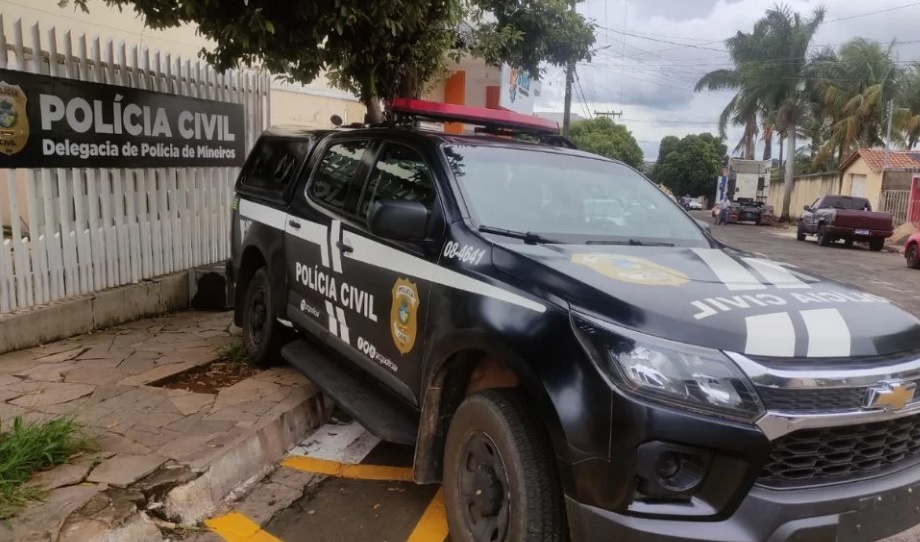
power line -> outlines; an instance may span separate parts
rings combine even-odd
[[[869,16],[877,14],[884,13],[907,8],[920,5],[920,2],[914,2],[912,3],[894,7],[877,10],[855,15],[851,16],[837,18],[824,22],[829,23],[836,22]]]

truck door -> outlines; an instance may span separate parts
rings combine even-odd
[[[348,288],[342,291],[342,303],[357,315],[350,327],[354,345],[365,359],[376,365],[376,369],[389,373],[389,380],[397,379],[393,390],[414,404],[421,372],[428,311],[431,304],[429,293],[431,287],[426,270],[437,264],[438,255],[411,243],[401,243],[376,237],[366,228],[368,213],[372,205],[379,200],[399,200],[420,201],[429,208],[433,230],[443,223],[441,209],[436,194],[433,171],[421,152],[405,143],[388,141],[383,143],[370,170],[355,220],[343,222],[342,231],[343,265]],[[443,226],[440,232],[431,233],[434,238],[443,234]]]
[[[361,186],[356,181],[357,173],[365,168],[363,164],[371,140],[365,139],[333,139],[318,150],[318,158],[309,170],[305,169],[292,200],[285,226],[285,250],[288,282],[287,313],[290,320],[297,328],[328,341],[331,336],[346,343],[351,342],[347,318],[338,302],[340,285],[343,281],[341,260],[335,246],[330,244],[330,239],[338,237],[342,215],[356,208]]]

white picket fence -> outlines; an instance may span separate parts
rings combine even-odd
[[[0,191],[6,190],[6,198],[0,197],[0,224],[6,224],[0,245],[0,313],[35,306],[225,260],[229,255],[230,207],[238,168],[212,168],[104,169],[0,169]],[[0,15],[0,68],[23,71],[244,104],[247,151],[268,122],[270,78],[262,72],[243,70],[221,74],[203,63],[107,40],[103,46],[98,36],[61,34],[53,27],[42,33],[37,22],[29,27],[29,47],[24,45],[23,20],[15,20],[9,33]]]

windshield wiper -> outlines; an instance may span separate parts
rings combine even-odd
[[[585,244],[590,245],[619,245],[642,246],[654,246],[671,247],[676,246],[672,243],[662,242],[642,241],[635,239],[630,239],[626,240],[589,240],[585,241]]]
[[[488,226],[480,226],[478,229],[479,232],[494,234],[523,240],[527,244],[543,244],[560,243],[560,241],[547,238],[532,232],[521,232]]]

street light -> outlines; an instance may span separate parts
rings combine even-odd
[[[562,133],[564,137],[568,136],[569,132],[571,112],[572,92],[572,88],[575,72],[575,61],[571,61],[567,64],[566,71],[566,81],[564,99],[564,111]],[[589,50],[588,56],[599,51],[610,48],[612,44],[609,44],[601,47]]]

